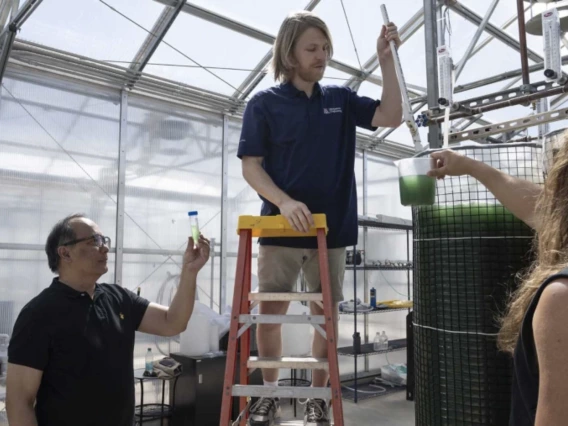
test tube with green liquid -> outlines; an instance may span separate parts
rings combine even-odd
[[[198,219],[198,212],[196,211],[189,211],[188,214],[190,220],[190,224],[192,236],[193,237],[194,245],[197,246],[199,239],[200,233]]]

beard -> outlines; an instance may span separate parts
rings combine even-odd
[[[320,81],[323,77],[325,71],[325,67],[320,69],[311,67],[308,68],[300,67],[296,69],[296,71],[298,77],[307,82],[315,83]]]

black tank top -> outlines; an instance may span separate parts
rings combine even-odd
[[[539,372],[536,349],[534,339],[532,324],[535,311],[541,296],[547,285],[559,278],[568,278],[568,268],[546,279],[535,294],[523,320],[517,344],[514,353],[514,371],[512,393],[512,400],[510,421],[509,426],[534,426],[539,392]]]

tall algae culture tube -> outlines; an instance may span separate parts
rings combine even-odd
[[[508,295],[518,284],[517,274],[530,266],[533,231],[501,205],[484,187],[471,177],[448,177],[437,182],[435,205],[413,207],[414,234],[414,307],[416,424],[420,426],[453,425],[473,426],[486,425],[504,426],[508,424],[512,373],[512,361],[510,356],[499,352],[496,345],[499,315],[503,313]],[[542,183],[541,150],[537,144],[504,144],[459,147],[454,149],[467,156],[473,157],[514,176]]]

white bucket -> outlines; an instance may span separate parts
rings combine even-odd
[[[312,340],[312,326],[305,324],[282,324],[282,332],[283,356],[300,356],[307,355],[311,352]],[[290,305],[287,313],[291,315],[309,315],[309,308],[304,306],[298,302],[292,302]]]
[[[210,342],[211,338],[210,333],[210,321],[207,316],[199,312],[196,306],[190,319],[187,328],[180,336],[180,353],[187,356],[201,356],[210,352]],[[197,306],[199,302],[195,302]]]

